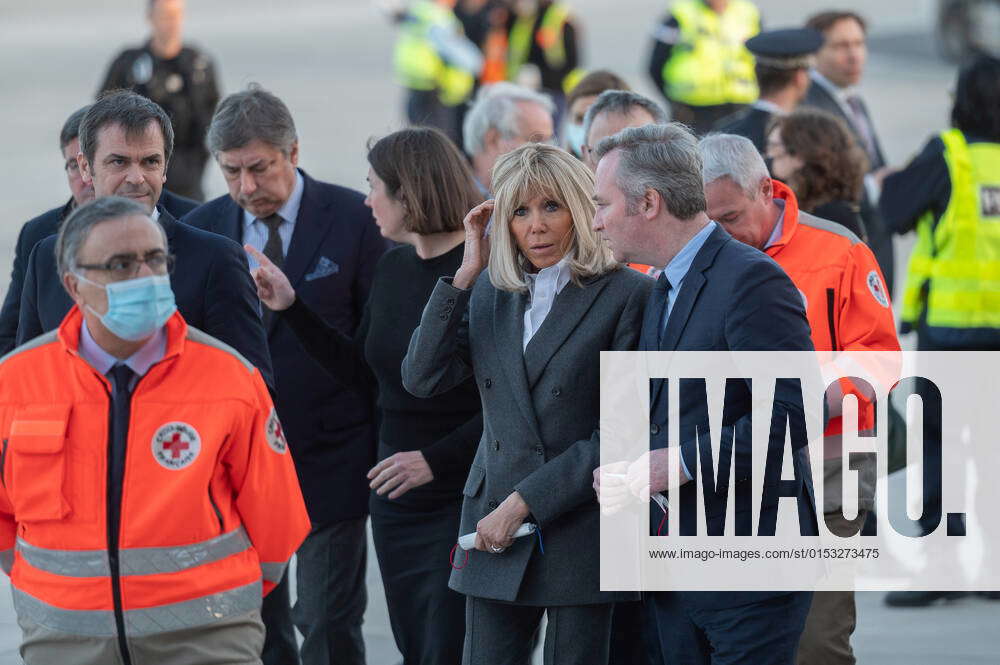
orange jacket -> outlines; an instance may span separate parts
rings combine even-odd
[[[111,383],[77,353],[83,315],[74,306],[59,327],[14,351],[0,362],[0,465],[0,555],[12,579],[15,610],[40,624],[72,634],[117,635],[116,620],[124,620],[125,635],[134,636],[200,626],[253,610],[280,579],[288,560],[311,528],[292,461],[267,390],[259,372],[228,346],[187,325],[179,313],[168,320],[166,354],[134,386],[122,484],[118,552],[108,551],[109,417]],[[111,560],[117,554],[118,579],[112,579]]]
[[[870,249],[852,233],[841,225],[800,212],[795,195],[787,186],[773,179],[774,197],[785,200],[785,209],[780,239],[765,250],[788,274],[804,299],[813,342],[817,351],[900,351],[890,300],[882,274]],[[859,399],[860,420],[866,429],[874,422],[870,404]],[[841,433],[841,424],[838,417],[829,423],[826,434]],[[847,382],[841,382],[845,392],[857,393]]]

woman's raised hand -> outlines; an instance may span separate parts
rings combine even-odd
[[[492,198],[474,207],[466,216],[463,221],[465,232],[465,240],[463,261],[453,280],[453,286],[460,289],[467,289],[471,287],[488,263],[490,251],[489,240],[486,236],[486,229],[493,212],[495,203]]]
[[[285,310],[293,304],[296,296],[293,288],[285,274],[265,256],[251,245],[247,244],[243,248],[258,262],[259,267],[252,270],[251,274],[257,287],[258,297],[271,311],[278,311]]]

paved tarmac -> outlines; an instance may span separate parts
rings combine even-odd
[[[216,56],[225,91],[234,91],[255,80],[282,97],[295,115],[301,142],[301,165],[315,177],[362,189],[366,172],[364,144],[370,138],[401,127],[401,95],[390,74],[394,31],[375,4],[358,0],[217,0],[189,3],[187,37]],[[5,291],[18,229],[23,221],[63,202],[68,197],[57,142],[58,131],[67,114],[91,100],[109,59],[121,46],[142,40],[145,31],[140,3],[135,0],[92,0],[88,4],[67,0],[0,0],[0,167],[0,193],[8,211],[0,230],[0,293]],[[935,0],[846,0],[835,4],[860,11],[870,19],[872,51],[868,73],[862,87],[891,162],[901,163],[918,150],[932,133],[947,125],[955,69],[936,56],[932,35]],[[1000,663],[1000,603],[973,597],[922,610],[888,610],[881,605],[881,594],[867,593],[858,595],[859,617],[854,644],[861,665],[954,665]],[[644,72],[651,26],[663,14],[667,0],[575,0],[584,34],[586,65],[617,70],[642,92],[654,94]],[[364,631],[371,665],[396,665],[399,659],[391,638],[379,576],[372,554],[368,573],[369,601]],[[765,22],[771,27],[796,25],[812,12],[829,6],[819,0],[760,0]],[[0,665],[20,662],[15,653],[19,635],[10,604],[6,577],[0,575]],[[226,193],[221,176],[212,167],[205,187],[211,197]],[[900,241],[897,274],[903,274],[910,241]]]

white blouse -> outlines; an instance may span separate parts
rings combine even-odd
[[[543,269],[537,273],[525,273],[529,292],[529,300],[526,306],[524,316],[523,350],[531,339],[541,326],[551,309],[556,297],[571,280],[571,271],[568,264],[568,260],[564,258],[554,265]]]

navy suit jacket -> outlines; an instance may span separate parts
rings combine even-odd
[[[274,385],[256,293],[244,251],[231,240],[182,224],[161,208],[159,220],[166,233],[170,252],[176,256],[176,263],[170,278],[178,309],[187,322],[231,346],[259,369],[269,385]],[[54,250],[57,237],[52,234],[35,245],[29,257],[21,300],[16,344],[21,344],[41,334],[57,328],[73,304],[57,272]]]
[[[696,255],[677,295],[662,337],[658,341],[658,330],[666,302],[666,293],[659,282],[647,304],[640,341],[640,351],[813,351],[809,325],[803,308],[802,299],[789,277],[770,257],[732,238],[721,226],[717,226]],[[650,434],[651,450],[668,446],[668,392],[662,379],[651,381]],[[750,387],[744,384],[725,399],[723,424],[734,426],[737,437],[750,437]],[[762,600],[785,592],[740,592],[686,593],[693,603],[705,607],[733,607]],[[670,519],[678,519],[680,535],[694,533],[696,514],[676,510],[678,506],[696,506],[694,493],[701,489],[700,480],[686,483],[678,490],[679,502],[673,501]],[[797,491],[806,498],[807,511],[799,516],[815,525],[815,515],[805,447],[795,452],[794,464],[801,479]],[[725,503],[708,496],[705,501],[708,529],[718,528],[725,517]],[[736,454],[734,471],[736,484],[749,481],[751,456]],[[696,468],[697,444],[692,438],[679,442],[685,465],[694,473]],[[803,406],[791,392],[776,390],[776,399],[786,411],[802,414]],[[663,512],[651,502],[651,519],[654,533]],[[777,515],[777,503],[760,511],[761,521]],[[692,404],[683,402],[679,406],[682,422],[692,413]],[[737,522],[742,515],[736,511]]]
[[[17,240],[10,283],[0,314],[0,356],[9,353],[16,345],[21,295],[23,288],[28,259],[36,244],[47,237],[56,234],[61,223],[74,209],[74,203],[72,197],[66,204],[48,211],[30,220],[23,225]],[[159,202],[168,213],[177,218],[185,214],[199,205],[196,201],[162,190]]]
[[[367,514],[369,490],[366,472],[374,465],[376,431],[371,397],[336,381],[304,351],[288,324],[279,317],[271,317],[266,335],[276,378],[276,405],[293,454],[306,504],[314,524],[357,518]],[[388,248],[359,192],[314,180],[303,172],[304,192],[283,269],[299,297],[328,323],[350,337],[354,335],[368,297],[378,259]],[[243,210],[228,194],[204,204],[184,218],[184,222],[243,243]]]

